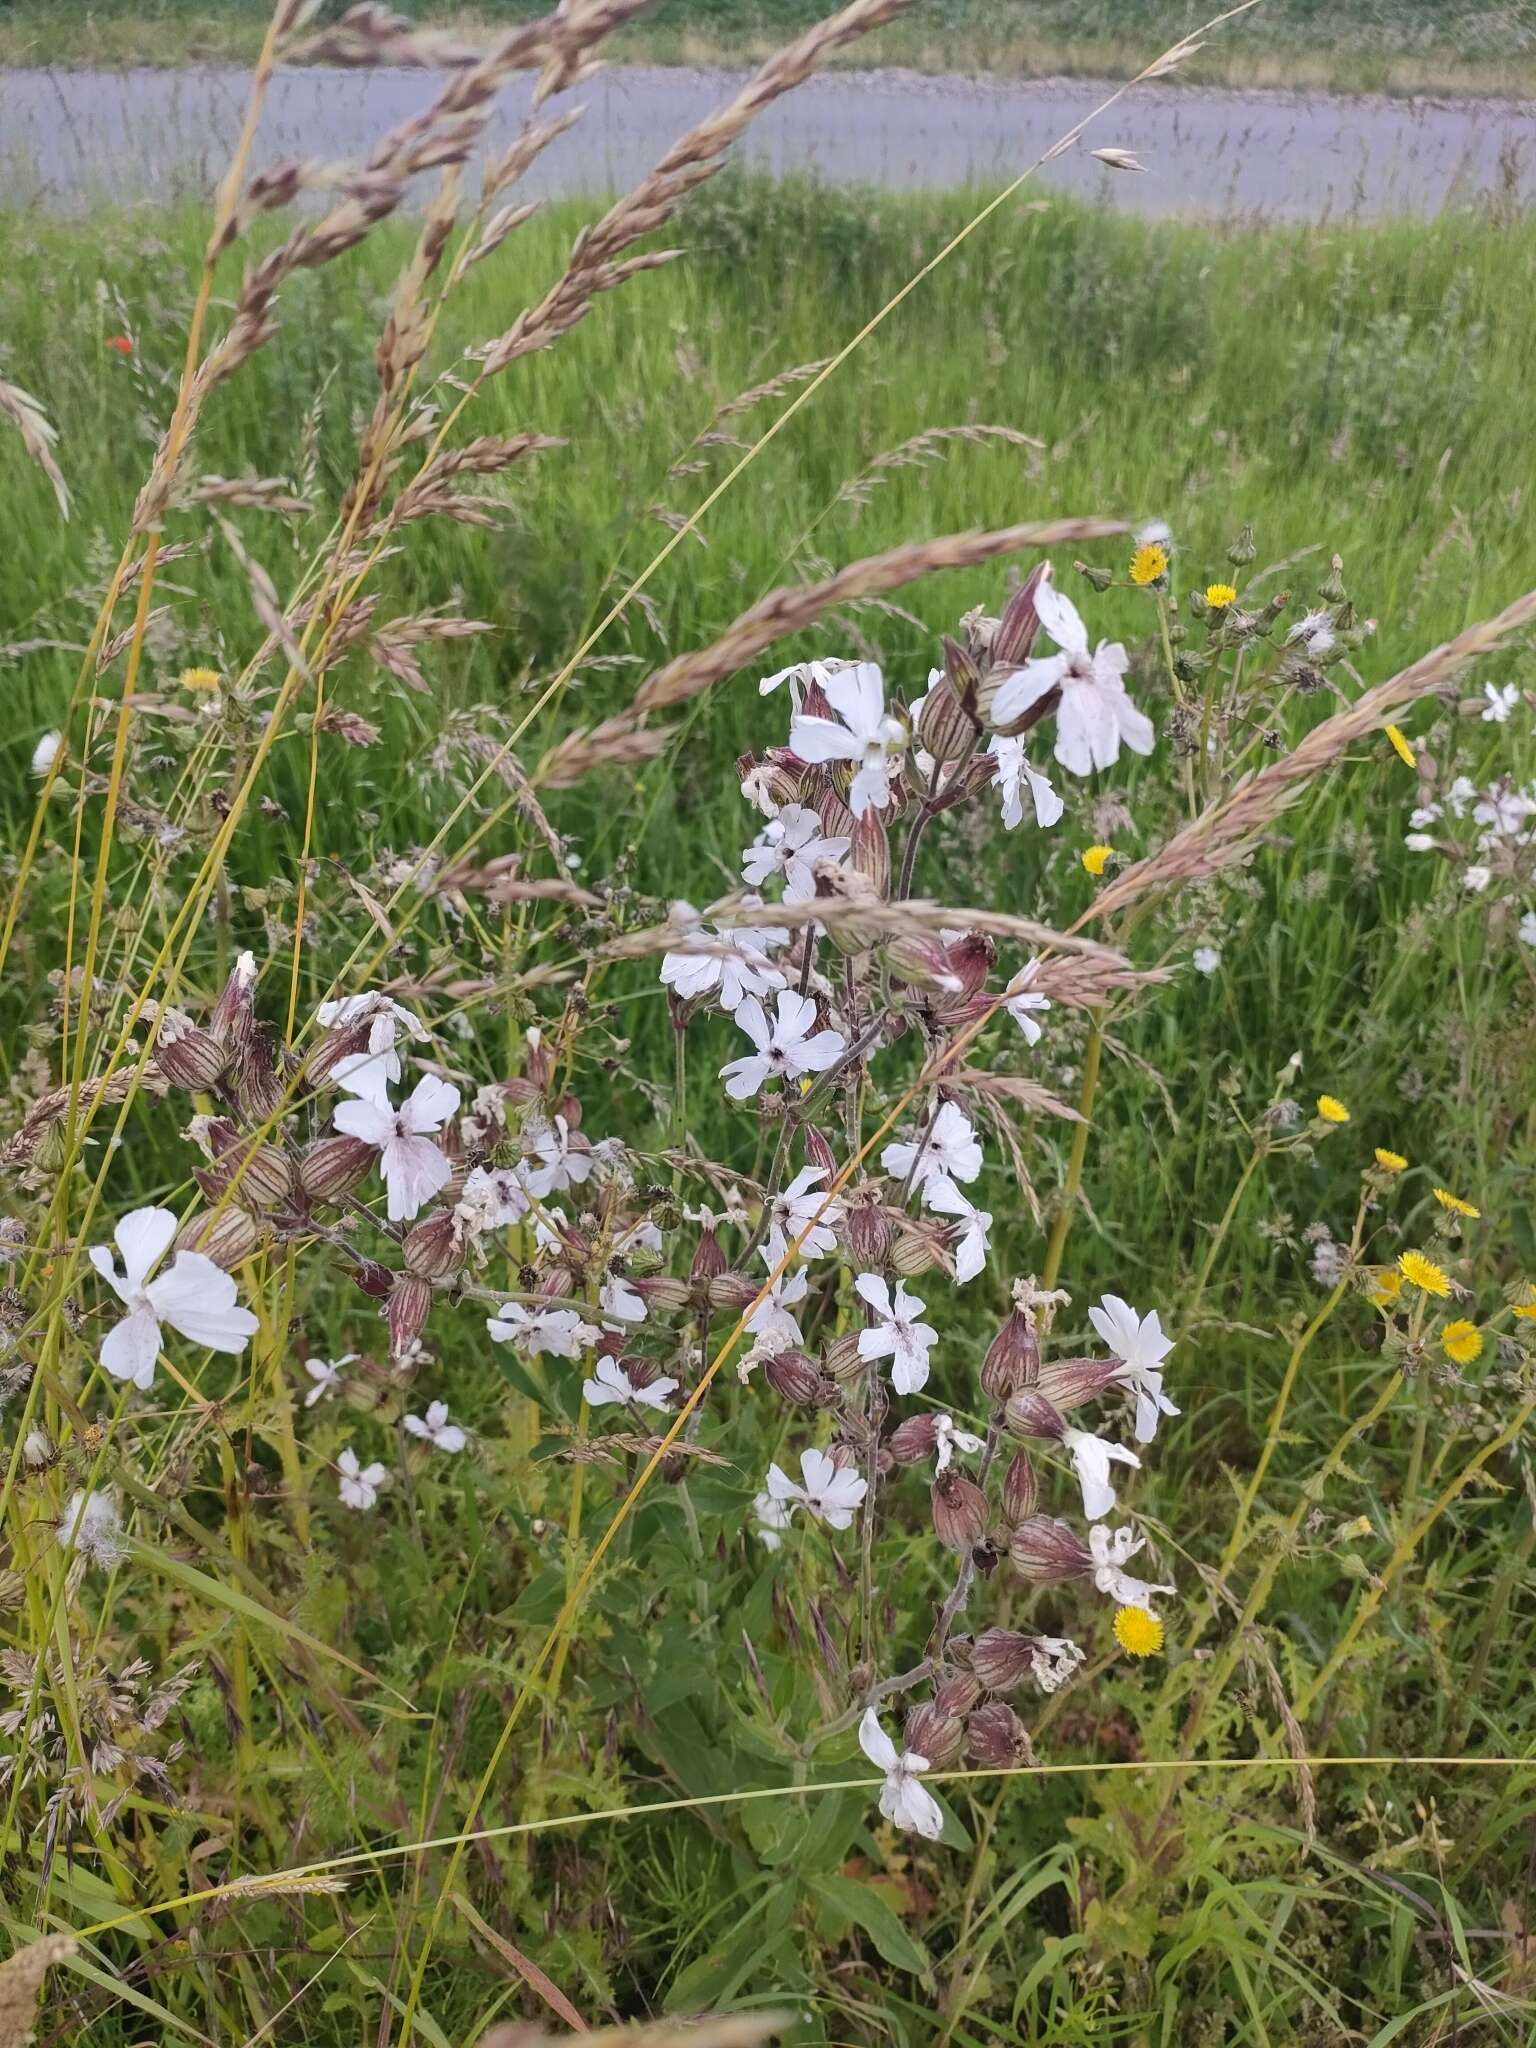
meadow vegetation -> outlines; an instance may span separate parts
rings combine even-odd
[[[1530,1696],[1536,987],[1531,611],[1480,632],[1529,587],[1536,228],[1493,202],[1413,226],[1233,231],[1119,219],[1024,191],[966,240],[821,384],[821,370],[984,205],[725,176],[678,200],[666,263],[597,294],[582,318],[487,381],[446,445],[478,449],[416,519],[399,507],[486,343],[560,286],[596,210],[557,205],[519,223],[438,302],[419,222],[391,219],[282,283],[276,326],[208,393],[164,504],[139,494],[174,438],[208,223],[189,214],[0,220],[0,381],[20,395],[0,423],[4,873],[4,1238],[3,1911],[11,1940],[75,1933],[46,1989],[38,2039],[474,2043],[500,2022],[774,2013],[784,2041],[1284,2043],[1530,2039],[1536,1715]],[[781,960],[851,1057],[775,1111],[723,1091],[721,1064],[751,1053],[685,910],[737,895],[766,799],[800,804],[842,848],[781,940],[737,942],[771,1016]],[[1038,1515],[1082,1526],[1063,1361],[1105,1356],[1104,1296],[1161,1315],[1174,1403],[1119,1490],[1152,1589],[1050,1579]],[[135,1380],[102,1344],[123,1306],[84,1255],[140,1206],[171,1208],[235,1282]],[[1007,677],[1072,630],[1040,592],[1042,558],[1156,733],[1092,776],[1059,759],[1069,722],[1045,697],[1010,718]],[[388,1058],[456,1099],[417,1134],[454,1171],[443,1206],[400,1204],[354,1146],[378,1099],[339,1062]],[[803,766],[851,670],[770,672],[842,659],[880,665],[888,716],[867,803],[837,765]],[[856,1340],[883,1320],[853,1278],[874,1268],[927,1300],[932,1373],[909,1390]],[[292,224],[257,216],[217,271],[202,346],[236,335]],[[986,1155],[947,1195],[885,1145],[930,1132],[944,1084]],[[1006,830],[976,724],[1025,734],[1066,813],[1026,793]],[[989,1682],[985,1630],[1057,1643],[1048,1686]],[[868,1705],[932,1770],[872,1778],[857,1726]],[[816,1203],[873,1143],[817,1262],[794,1265]],[[1057,544],[921,544],[1072,519]],[[770,1280],[804,1334],[747,1329]],[[914,544],[922,578],[837,572]],[[968,1269],[969,1203],[990,1211],[990,1249]],[[381,988],[408,1013],[322,1007]],[[1098,1426],[1133,1441],[1102,1378]],[[770,1229],[798,1169],[812,1200]]]

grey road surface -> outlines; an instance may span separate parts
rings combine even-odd
[[[1388,215],[1426,216],[1491,192],[1529,204],[1536,195],[1536,102],[1361,98],[1166,87],[1140,88],[1095,126],[1084,142],[1040,171],[1038,189],[1086,195],[1108,206],[1153,213],[1319,220]],[[999,184],[1023,170],[1103,98],[1108,88],[1085,81],[996,81],[886,71],[825,74],[777,104],[750,129],[741,152],[754,168],[892,188]],[[12,71],[0,74],[0,206],[77,209],[103,197],[121,203],[204,197],[215,182],[244,104],[248,74],[230,67],[171,72]],[[631,183],[682,130],[729,97],[741,74],[638,67],[608,70],[560,102],[584,106],[582,121],[542,158],[523,188],[530,194],[600,194]],[[421,74],[298,70],[274,81],[256,160],[293,156],[332,159],[363,155],[378,134],[427,104],[434,81]],[[521,79],[509,87],[488,139],[504,143],[526,114],[531,86]],[[1099,143],[1133,148],[1148,168],[1142,176],[1106,171],[1087,152]]]

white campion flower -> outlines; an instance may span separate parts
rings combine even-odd
[[[878,1274],[859,1274],[855,1280],[855,1289],[877,1320],[859,1334],[858,1355],[868,1361],[890,1356],[892,1385],[898,1393],[913,1394],[920,1390],[929,1377],[929,1352],[937,1340],[937,1331],[920,1321],[926,1303],[909,1293],[899,1280],[893,1301],[888,1282]]]
[[[1472,804],[1473,821],[1492,829],[1493,833],[1507,837],[1517,837],[1522,834],[1536,807],[1536,802],[1530,795],[1509,787],[1493,785]],[[1485,847],[1489,843],[1486,837],[1478,842]]]
[[[1517,685],[1511,684],[1501,687],[1490,683],[1484,685],[1485,704],[1481,714],[1481,722],[1505,723],[1522,701],[1522,693]]]
[[[430,1038],[426,1027],[412,1011],[381,992],[365,992],[320,1003],[316,1012],[316,1022],[324,1029],[345,1027],[370,1018],[367,1047],[339,1061],[331,1077],[341,1083],[344,1073],[369,1071],[381,1081],[399,1082],[403,1072],[398,1047],[401,1037],[420,1043]]]
[[[1036,1018],[1040,1015],[1053,1007],[1049,998],[1030,987],[1039,963],[1032,959],[1012,980],[1002,1005],[1023,1034],[1026,1044],[1032,1047],[1040,1042],[1044,1031]]]
[[[111,1569],[126,1558],[128,1547],[123,1533],[119,1508],[111,1496],[79,1489],[74,1493],[66,1504],[56,1527],[57,1540],[60,1548],[89,1564]]]
[[[355,1511],[368,1511],[376,1504],[380,1489],[387,1484],[390,1476],[386,1466],[376,1461],[363,1468],[352,1446],[348,1446],[337,1457],[338,1485],[341,1502]]]
[[[62,734],[55,729],[44,733],[37,742],[31,758],[30,771],[34,779],[43,780],[51,770],[62,748]]]
[[[1465,868],[1462,875],[1462,886],[1471,893],[1481,893],[1487,889],[1492,878],[1491,868],[1483,864],[1472,864]]]
[[[114,1240],[124,1263],[121,1275],[107,1246],[93,1246],[88,1254],[93,1267],[107,1281],[129,1312],[107,1333],[100,1350],[101,1365],[111,1375],[144,1390],[151,1386],[161,1345],[161,1326],[165,1323],[199,1348],[239,1355],[259,1327],[257,1316],[238,1305],[235,1281],[203,1253],[183,1250],[155,1280],[149,1277],[168,1250],[179,1226],[173,1211],[145,1206],[126,1215],[114,1230]]]
[[[1518,937],[1523,944],[1536,947],[1536,911],[1528,910],[1522,915],[1518,928]]]
[[[1023,738],[995,734],[989,741],[987,751],[995,760],[993,782],[1001,792],[1001,816],[1005,829],[1012,831],[1022,823],[1024,816],[1024,799],[1027,794],[1036,824],[1044,829],[1056,824],[1064,813],[1064,802],[1047,777],[1028,760]]]
[[[519,1167],[492,1169],[478,1165],[467,1175],[454,1214],[469,1236],[480,1236],[492,1230],[516,1225],[526,1216],[531,1206],[531,1200]]]
[[[1152,1613],[1152,1596],[1172,1596],[1177,1589],[1172,1585],[1147,1583],[1125,1572],[1123,1566],[1144,1547],[1145,1539],[1127,1526],[1111,1531],[1103,1521],[1094,1523],[1089,1532],[1089,1547],[1094,1563],[1094,1583],[1097,1590],[1114,1599],[1118,1605],[1140,1607]]]
[[[1191,956],[1191,963],[1197,973],[1207,977],[1213,975],[1220,966],[1222,955],[1218,948],[1208,945],[1202,945],[1194,949]]]
[[[883,676],[877,663],[861,662],[822,678],[821,687],[837,718],[800,714],[791,723],[788,747],[802,761],[817,764],[843,760],[857,765],[848,797],[855,818],[871,808],[885,808],[890,802],[890,780],[908,744],[908,733],[903,723],[885,711]]]
[[[728,1096],[740,1101],[755,1095],[768,1080],[776,1077],[787,1081],[830,1069],[846,1048],[846,1039],[833,1029],[814,1030],[818,1011],[814,1000],[784,987],[777,994],[775,1022],[770,1026],[760,1002],[753,996],[746,997],[734,1011],[734,1020],[756,1047],[755,1052],[727,1063],[720,1071]]]
[[[782,1547],[782,1531],[789,1526],[792,1510],[788,1503],[776,1499],[765,1490],[753,1497],[752,1509],[755,1520],[755,1532],[767,1551],[776,1551]]]
[[[804,1343],[801,1327],[792,1310],[808,1293],[809,1277],[801,1266],[793,1266],[773,1280],[766,1296],[746,1317],[745,1328],[755,1337],[759,1350],[780,1349]],[[776,1228],[759,1249],[759,1255],[770,1273],[775,1272],[788,1256],[788,1242]]]
[[[1409,851],[1424,852],[1434,850],[1436,843],[1432,835],[1422,832],[1410,832],[1403,837],[1405,846]]]
[[[553,1119],[545,1120],[530,1130],[526,1126],[524,1142],[531,1145],[531,1155],[522,1162],[520,1176],[528,1194],[539,1199],[584,1183],[594,1170],[590,1147],[573,1131],[565,1117],[557,1114]]]
[[[530,1310],[522,1303],[508,1302],[485,1324],[492,1341],[511,1344],[528,1356],[548,1355],[572,1361],[592,1349],[601,1334],[598,1328],[586,1322],[573,1309]]]
[[[772,1200],[769,1207],[770,1228],[786,1244],[800,1238],[797,1256],[809,1260],[831,1254],[836,1248],[835,1228],[846,1216],[846,1204],[839,1198],[826,1196],[820,1187],[830,1170],[817,1166],[806,1166]]]
[[[468,1440],[464,1428],[450,1422],[448,1405],[442,1401],[433,1401],[428,1407],[424,1418],[408,1412],[403,1419],[403,1426],[410,1434],[431,1444],[434,1448],[447,1453],[457,1453],[463,1450]]]
[[[957,1449],[973,1456],[984,1449],[984,1440],[972,1433],[960,1429],[947,1412],[940,1412],[935,1417],[935,1468],[940,1474],[948,1468]]]
[[[713,997],[724,1011],[733,1014],[747,996],[771,993],[784,987],[787,977],[771,962],[770,951],[789,942],[789,930],[770,926],[708,927],[688,905],[674,905],[674,916],[692,924],[683,946],[663,955],[660,981],[682,1001]],[[762,907],[750,897],[745,901],[748,908]]]
[[[758,686],[760,696],[766,697],[788,682],[794,711],[799,712],[808,683],[824,684],[829,671],[821,661],[812,660],[792,664],[760,679]]]
[[[774,1462],[767,1473],[767,1490],[770,1498],[792,1510],[794,1505],[802,1505],[817,1519],[836,1531],[848,1528],[867,1491],[867,1483],[853,1467],[839,1467],[828,1454],[814,1447],[802,1452],[800,1461],[803,1485],[794,1481]]]
[[[598,1360],[593,1377],[583,1381],[583,1397],[590,1408],[621,1404],[658,1410],[665,1409],[668,1397],[680,1384],[675,1378],[661,1377],[644,1386],[636,1386],[619,1360],[604,1356]]]
[[[407,1099],[396,1109],[378,1075],[360,1071],[337,1078],[355,1097],[336,1106],[332,1121],[337,1130],[377,1149],[387,1190],[387,1217],[392,1222],[409,1221],[452,1180],[453,1167],[432,1137],[459,1108],[460,1090],[433,1075],[423,1076]]]
[[[785,903],[807,902],[816,896],[815,864],[819,861],[840,862],[848,852],[852,841],[844,836],[826,836],[817,813],[799,804],[787,804],[767,824],[751,846],[743,850],[743,880],[758,889],[775,876],[783,876]]]
[[[894,1743],[883,1729],[873,1706],[867,1709],[859,1725],[859,1745],[870,1762],[886,1776],[879,1800],[880,1814],[897,1825],[931,1840],[940,1839],[943,1829],[943,1813],[934,1797],[920,1782],[917,1774],[929,1769],[929,1759],[913,1751],[898,1752]]]
[[[1086,625],[1072,602],[1046,580],[1036,590],[1035,607],[1041,623],[1060,651],[1054,656],[1031,659],[999,686],[991,719],[998,727],[1012,723],[1053,690],[1062,692],[1056,716],[1055,759],[1072,774],[1083,775],[1115,764],[1122,744],[1141,755],[1151,754],[1156,739],[1152,722],[1132,703],[1123,682],[1129,658],[1122,644],[1102,642],[1090,653]]]
[[[1176,1416],[1180,1411],[1163,1392],[1162,1362],[1175,1346],[1164,1333],[1157,1310],[1143,1318],[1121,1298],[1107,1293],[1099,1304],[1089,1309],[1089,1318],[1097,1334],[1119,1361],[1114,1381],[1133,1390],[1136,1400],[1135,1436],[1138,1443],[1148,1443],[1154,1440],[1160,1415]]]
[[[1461,775],[1456,777],[1446,791],[1445,800],[1452,813],[1458,818],[1464,817],[1468,808],[1479,795],[1476,786],[1468,776]]]
[[[954,1182],[969,1183],[980,1174],[984,1154],[969,1119],[958,1104],[947,1101],[941,1105],[920,1142],[904,1140],[885,1146],[880,1157],[885,1174],[921,1189],[926,1180],[938,1174]]]
[[[304,1360],[304,1370],[313,1383],[305,1394],[304,1407],[309,1408],[335,1393],[342,1383],[344,1367],[356,1361],[357,1355],[348,1353],[333,1361],[312,1357]]]
[[[631,1324],[643,1322],[648,1314],[644,1298],[622,1277],[611,1274],[605,1281],[599,1296],[599,1306],[604,1315],[615,1318],[620,1323]]]
[[[1085,1661],[1085,1652],[1070,1639],[1039,1637],[1034,1640],[1030,1653],[1031,1673],[1044,1694],[1053,1694],[1069,1681]]]
[[[931,1210],[957,1218],[963,1227],[953,1251],[955,1281],[963,1285],[984,1271],[993,1215],[975,1206],[956,1184],[943,1175],[933,1175],[924,1183],[923,1202]]]
[[[1139,1468],[1141,1461],[1132,1451],[1092,1433],[1069,1427],[1063,1431],[1062,1443],[1072,1462],[1081,1488],[1084,1514],[1090,1522],[1098,1522],[1115,1511],[1116,1492],[1109,1478],[1110,1463],[1115,1462]]]

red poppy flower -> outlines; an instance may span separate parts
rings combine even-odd
[[[118,334],[108,338],[106,344],[108,348],[124,356],[131,355],[134,351],[134,343],[128,335]]]

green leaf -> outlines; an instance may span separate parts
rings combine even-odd
[[[842,1923],[853,1922],[867,1934],[880,1956],[893,1965],[918,1975],[927,1974],[931,1961],[926,1951],[906,1929],[890,1906],[871,1887],[841,1875],[821,1874],[809,1878],[809,1889]]]

